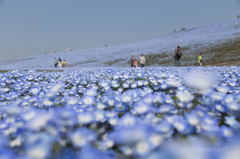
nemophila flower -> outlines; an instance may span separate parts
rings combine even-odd
[[[168,104],[173,104],[174,102],[174,101],[170,95],[166,95],[164,99],[164,101]]]
[[[195,127],[194,127],[191,125],[186,121],[182,119],[178,119],[174,121],[173,125],[176,130],[181,134],[183,134],[187,135],[191,134],[195,131]]]
[[[113,126],[117,125],[119,120],[117,117],[111,117],[109,118],[108,119],[108,123]]]
[[[136,84],[139,86],[141,86],[145,83],[141,80],[140,80],[136,82],[138,83]]]
[[[160,106],[160,107],[155,109],[156,112],[159,113],[167,113],[171,111],[173,109],[171,105],[164,105]]]
[[[72,143],[75,147],[81,147],[86,146],[91,143],[89,142],[95,141],[97,136],[95,132],[86,128],[83,127],[83,128],[76,129],[74,132],[70,133],[69,132],[69,137]]]
[[[0,88],[0,93],[5,93],[11,90],[8,88]]]
[[[97,85],[93,85],[92,84],[91,89],[93,89],[97,90],[98,88],[98,86]]]
[[[129,79],[125,81],[127,82],[126,83],[130,84],[134,82],[133,81]]]
[[[70,105],[75,105],[80,101],[76,98],[71,97],[67,99],[67,104]]]
[[[157,106],[158,105],[163,103],[164,101],[162,96],[160,95],[155,95],[152,97],[152,101],[153,105]]]
[[[131,127],[126,127],[115,130],[109,137],[113,138],[114,141],[118,144],[131,144],[136,143],[142,141],[148,137],[148,132],[152,130],[151,129],[149,126],[143,125],[135,125]]]
[[[37,96],[33,96],[35,97],[30,97],[28,100],[28,102],[32,103],[37,102],[39,101],[39,97]]]
[[[31,146],[30,148],[30,145],[26,152],[26,155],[30,158],[39,159],[43,159],[48,157],[50,150],[50,149],[49,145],[43,144],[38,144]]]
[[[8,129],[11,123],[8,122],[6,118],[4,121],[3,119],[0,123],[0,130],[3,130]]]
[[[229,91],[229,87],[227,86],[217,86],[217,89],[219,92],[226,93]]]
[[[122,87],[125,88],[129,88],[129,84],[125,82],[125,83],[122,84]]]
[[[84,96],[82,99],[82,103],[86,105],[92,105],[94,102],[94,98],[90,96]]]
[[[118,91],[119,92],[123,92],[123,88],[119,88]]]
[[[201,131],[208,133],[213,133],[218,131],[219,129],[218,124],[218,120],[219,119],[208,116],[204,116],[206,117],[202,118],[200,125],[201,127]]]
[[[117,88],[120,86],[118,83],[114,83],[113,82],[112,87]]]
[[[154,91],[152,89],[147,87],[145,90],[145,91],[150,94]]]
[[[141,100],[144,102],[148,104],[149,105],[151,105],[153,101],[153,96],[152,95],[148,95],[146,96]]]
[[[215,101],[220,101],[224,99],[226,95],[225,93],[216,92],[212,92],[209,96]]]
[[[138,86],[137,83],[132,83],[131,86],[132,89],[136,88]]]
[[[223,113],[227,113],[228,110],[227,107],[221,104],[215,104],[214,106],[217,111]]]
[[[240,127],[240,123],[236,120],[234,116],[226,116],[224,117],[225,119],[225,123],[229,125],[230,127],[235,128],[239,128]]]
[[[233,133],[233,129],[232,129],[228,127],[223,125],[222,127],[221,125],[220,131],[220,135],[224,138],[232,138],[234,134]]]
[[[119,123],[121,125],[125,127],[130,127],[135,125],[137,121],[137,118],[134,116],[128,113],[125,114],[125,115],[120,118]]]
[[[165,83],[162,83],[160,86],[161,89],[167,89],[168,87],[169,86]]]
[[[78,157],[80,159],[104,159],[102,158],[106,159],[104,158],[109,159],[114,159],[113,154],[107,151],[101,151],[94,147],[90,146],[85,146],[87,147],[84,147],[82,151],[79,152]]]
[[[143,76],[142,72],[138,72],[136,75],[138,75],[136,76],[141,78]]]
[[[188,74],[184,77],[184,81],[185,85],[189,87],[194,89],[197,93],[205,94],[211,87],[211,86],[217,82],[217,76],[213,74],[207,74],[203,72],[192,72]]]
[[[194,97],[191,93],[187,92],[177,92],[177,94],[176,95],[181,102],[188,103],[194,99]]]
[[[109,139],[105,140],[104,141],[100,143],[100,149],[105,151],[113,147],[114,145],[114,141]]]
[[[108,82],[104,81],[103,80],[100,84],[101,87],[105,87],[108,86]]]
[[[94,122],[94,117],[93,113],[87,112],[83,112],[85,113],[79,113],[77,117],[78,117],[78,122],[81,124],[88,124],[92,122],[93,120]]]
[[[113,78],[115,80],[119,79],[119,75],[114,75]]]
[[[129,74],[125,74],[124,73],[123,78],[128,79],[129,78]]]
[[[32,119],[37,115],[37,111],[33,110],[28,110],[30,111],[27,111],[22,114],[21,113],[22,119],[24,119],[26,121],[28,121]]]
[[[130,103],[131,102],[133,98],[131,93],[127,92],[126,92],[124,93],[123,93],[121,97],[121,101],[125,102],[126,103]]]
[[[176,87],[182,83],[180,81],[175,79],[176,78],[168,78],[166,81],[167,84],[172,87]]]
[[[115,110],[120,112],[124,112],[128,109],[128,105],[124,103],[120,102],[121,103],[116,103],[115,106]]]
[[[164,140],[164,137],[162,135],[155,133],[153,133],[149,136],[148,141],[150,145],[151,150],[152,149],[156,148],[162,144]]]
[[[38,114],[31,119],[25,126],[26,129],[29,130],[38,131],[42,128],[45,127],[48,122],[49,121],[50,121],[54,114],[53,111],[47,111],[49,112],[43,111],[38,111]]]
[[[133,112],[134,110],[137,114],[141,115],[146,113],[152,108],[146,103],[141,101],[140,103],[140,101],[136,103],[133,107]]]
[[[137,154],[135,155],[142,156],[143,157],[148,155],[149,154],[151,150],[150,143],[147,141],[141,141],[137,143],[136,144],[136,145],[134,149],[136,151],[133,151]]]
[[[225,73],[224,75],[225,77],[229,77],[231,75],[229,73]]]
[[[109,86],[105,86],[104,89],[106,91],[110,91],[111,87]]]
[[[232,111],[239,111],[240,110],[240,106],[239,103],[238,103],[234,101],[233,102],[227,103],[227,108]]]
[[[109,97],[109,99],[108,97],[105,103],[109,105],[107,106],[113,107],[114,106],[116,102],[114,98],[113,97]]]
[[[207,116],[209,108],[210,107],[197,106],[195,109],[195,111],[200,118],[202,118],[206,116]],[[210,108],[211,110],[211,107]]]
[[[131,147],[127,146],[121,146],[120,149],[123,154],[127,156],[129,156],[133,155],[133,149]]]
[[[101,121],[105,119],[105,115],[106,115],[104,111],[102,110],[95,110],[93,113],[94,116],[94,120],[99,121]]]
[[[160,133],[164,135],[164,137],[170,137],[172,134],[173,129],[173,125],[168,122],[164,120],[161,122],[161,123],[154,126],[155,131]]]
[[[96,108],[99,109],[104,109],[108,106],[107,105],[101,102],[99,102],[96,104]]]
[[[42,103],[45,107],[50,107],[54,106],[54,101],[50,100],[49,98],[45,98]]]
[[[203,96],[202,98],[198,98],[199,101],[202,102],[203,105],[209,106],[214,104],[214,102],[212,98],[210,98]]]
[[[200,122],[201,119],[200,118],[195,111],[193,111],[189,114],[187,114],[183,115],[187,118],[186,119],[190,125],[195,126],[197,126]]]
[[[63,86],[64,88],[64,84],[60,83],[53,85],[50,90],[50,91],[56,93],[54,92],[58,92]]]
[[[7,105],[9,106],[5,106],[1,108],[1,112],[3,112],[9,115],[10,116],[19,115],[20,111],[21,113],[21,108],[17,106],[13,105]]]
[[[148,81],[144,81],[143,84],[144,86],[148,86],[149,84],[149,82]]]

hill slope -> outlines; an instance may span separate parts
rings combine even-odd
[[[174,66],[173,54],[176,47],[179,44],[183,50],[182,65],[194,65],[199,52],[205,53],[203,59],[205,64],[212,64],[216,63],[240,60],[240,19],[235,19],[211,24],[199,27],[162,36],[147,40],[127,44],[105,47],[65,52],[34,56],[14,59],[0,60],[0,70],[19,69],[55,69],[53,66],[53,57],[65,59],[68,65],[74,65],[75,67],[129,67],[130,59],[132,54],[138,57],[142,52],[146,57],[148,66]]]

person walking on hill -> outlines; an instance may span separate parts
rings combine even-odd
[[[54,58],[54,66],[57,67],[58,63],[56,58]]]
[[[62,68],[61,58],[59,58],[58,65],[59,68]]]
[[[197,60],[198,63],[198,66],[202,66],[202,54],[201,52],[198,58],[198,62]]]
[[[64,59],[63,63],[63,67],[66,67],[66,61]]]
[[[134,67],[134,63],[136,59],[135,59],[134,55],[132,55],[131,62],[131,67]]]
[[[139,58],[139,60],[141,67],[144,67],[146,62],[146,60],[144,56],[143,55],[142,53]]]
[[[175,66],[182,66],[180,65],[180,61],[182,54],[182,52],[180,48],[180,44],[179,46],[178,44],[177,49],[175,49],[175,56],[174,54],[175,62]]]

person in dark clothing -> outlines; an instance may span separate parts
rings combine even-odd
[[[131,67],[134,67],[134,63],[136,59],[135,59],[134,55],[132,55],[131,62]]]
[[[58,62],[56,58],[54,58],[54,66],[57,67],[58,63]]]
[[[177,49],[175,49],[175,56],[174,54],[175,62],[175,66],[181,66],[180,63],[180,61],[182,54],[180,47],[180,44],[179,46],[178,44]]]

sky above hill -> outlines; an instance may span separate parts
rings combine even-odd
[[[25,0],[0,0],[0,19],[1,23],[0,28],[0,59],[11,58],[43,54],[46,52],[52,53],[56,50],[60,52],[69,47],[75,50],[97,47],[107,44],[108,46],[139,41],[171,33],[175,30],[180,31],[182,27],[191,28],[196,27],[212,23],[236,18],[239,13],[240,16],[240,0],[147,0],[71,0],[43,0],[39,1]]]

